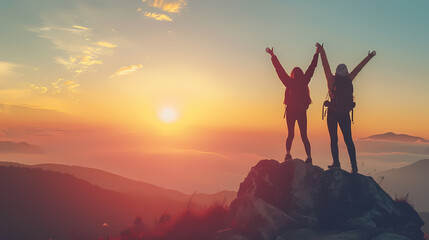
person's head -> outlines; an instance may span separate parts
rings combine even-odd
[[[299,79],[303,77],[304,75],[303,71],[300,69],[302,68],[296,67],[292,70],[291,77],[291,78],[295,79]]]
[[[339,76],[344,77],[348,76],[349,73],[346,65],[344,64],[339,64],[336,69],[336,71],[335,75]]]

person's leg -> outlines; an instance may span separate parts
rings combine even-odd
[[[290,154],[292,143],[294,136],[294,130],[296,118],[295,114],[292,111],[288,110],[287,109],[286,115],[286,119],[288,131],[288,136],[286,142],[286,150],[287,154],[286,155],[285,160],[291,159],[291,154]]]
[[[311,163],[312,163],[311,152],[311,147],[308,139],[307,132],[307,113],[306,111],[301,114],[300,115],[298,119],[297,118],[300,131],[301,138],[304,145],[307,156],[307,158],[306,162]]]
[[[353,173],[357,173],[358,169],[357,167],[356,156],[355,146],[352,138],[351,127],[351,123],[350,116],[348,113],[341,116],[338,121],[347,147],[351,163]]]
[[[333,163],[334,164],[329,167],[340,167],[340,165],[338,153],[338,145],[337,126],[337,118],[336,113],[333,112],[328,110],[327,119],[327,124],[330,137],[330,142],[331,152],[333,159]]]

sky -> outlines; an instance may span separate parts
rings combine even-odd
[[[271,46],[288,73],[296,66],[306,69],[310,63],[317,42],[323,43],[332,68],[343,62],[351,69],[366,56],[369,50],[376,50],[377,54],[359,74],[354,84],[357,106],[354,113],[353,137],[356,141],[361,169],[365,173],[396,167],[427,157],[429,146],[423,143],[400,145],[389,143],[368,143],[361,139],[370,135],[388,132],[404,133],[429,139],[428,108],[429,20],[426,11],[429,7],[428,1],[350,1],[330,0],[326,1],[188,0],[75,0],[41,1],[20,0],[0,2],[0,97],[0,141],[24,142],[41,148],[43,153],[2,152],[0,160],[32,164],[50,162],[99,168],[128,177],[187,192],[213,192],[225,189],[235,190],[253,165],[265,158],[283,159],[286,130],[283,101],[284,87],[278,79],[265,48]],[[308,109],[308,126],[314,162],[325,168],[330,162],[328,133],[325,121],[321,119],[321,107],[327,92],[326,80],[320,62],[309,86],[313,102]],[[294,157],[306,158],[298,134],[291,150]],[[342,165],[349,168],[345,147],[340,143]]]

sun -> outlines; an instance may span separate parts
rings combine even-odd
[[[158,113],[158,116],[161,121],[165,123],[173,123],[177,121],[179,116],[177,109],[173,107],[169,106],[165,106],[160,109]]]

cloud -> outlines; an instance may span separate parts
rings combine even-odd
[[[184,0],[142,0],[142,2],[147,4],[146,5],[151,9],[149,10],[144,12],[143,15],[148,18],[154,19],[158,21],[164,21],[171,22],[172,20],[171,14],[176,14],[180,12],[182,8],[186,5],[186,1]],[[136,10],[139,12],[143,10],[140,8]]]
[[[65,89],[72,93],[77,93],[81,92],[79,90],[80,84],[74,80],[66,80],[62,78],[59,78],[59,79],[51,83],[52,91],[53,94],[59,93],[63,91]]]
[[[70,81],[66,81],[62,83],[63,87],[64,85],[68,90],[69,91],[73,93],[77,93],[79,92],[78,88],[80,87],[80,84],[73,80],[68,80]]]
[[[66,70],[79,74],[89,71],[97,71],[96,66],[104,63],[100,58],[103,55],[108,55],[112,53],[110,49],[118,47],[114,44],[106,41],[97,40],[94,44],[93,37],[93,29],[77,25],[73,25],[72,28],[68,27],[48,26],[30,29],[30,31],[38,33],[39,37],[47,39],[51,41],[55,48],[63,51],[65,53],[54,58],[55,62],[61,65],[65,66]]]
[[[48,90],[48,88],[44,86],[39,86],[35,84],[30,84],[30,88],[40,93],[42,93],[42,94],[47,92]]]
[[[110,48],[114,48],[118,47],[118,46],[112,43],[107,42],[103,41],[98,41],[96,44],[100,46]]]
[[[158,21],[169,21],[169,22],[173,20],[168,16],[164,14],[162,14],[151,12],[145,12],[144,15],[145,17],[154,19]]]
[[[163,149],[158,152],[154,151],[147,151],[150,153],[170,154],[175,155],[180,155],[178,154],[185,155],[199,155],[197,156],[211,155],[216,156],[222,158],[226,158],[226,156],[220,153],[214,152],[205,151],[190,149],[186,149],[170,148],[166,148],[168,149]]]
[[[381,154],[390,153],[398,153],[419,154],[428,154],[427,149],[429,145],[428,143],[420,142],[407,142],[391,141],[369,140],[365,139],[361,139],[354,142],[359,153],[360,152]]]
[[[37,106],[27,105],[0,104],[0,120],[2,126],[7,126],[10,122],[14,125],[21,124],[21,123],[28,124],[30,118],[32,123],[34,123],[46,121],[48,123],[55,122],[53,123],[58,123],[63,121],[67,121],[71,119],[71,115],[59,111],[42,108]]]
[[[69,130],[54,128],[47,128],[35,127],[17,126],[13,126],[15,127],[10,127],[1,129],[0,132],[0,136],[4,138],[20,138],[30,136],[60,136],[65,135],[68,131]]]
[[[182,8],[186,5],[186,1],[184,0],[142,0],[142,2],[146,3],[148,6],[160,9],[165,12],[174,13],[179,13]]]
[[[132,73],[142,68],[142,64],[139,64],[135,65],[125,66],[118,69],[112,77],[114,76],[127,75]]]
[[[13,75],[17,72],[15,71],[20,65],[14,63],[8,62],[0,61],[0,75]]]
[[[30,84],[30,88],[35,91],[39,93],[48,93],[57,94],[63,92],[63,90],[67,90],[71,93],[77,93],[81,92],[79,90],[80,84],[74,80],[65,80],[64,78],[60,78],[56,80],[47,85],[44,85]]]
[[[73,25],[73,27],[78,29],[85,30],[89,30],[89,28],[77,25]]]
[[[354,142],[356,147],[358,158],[358,162],[366,165],[365,169],[386,169],[391,168],[397,164],[403,164],[417,160],[429,157],[429,153],[427,150],[429,143],[415,142],[385,141],[377,140],[361,139]]]

